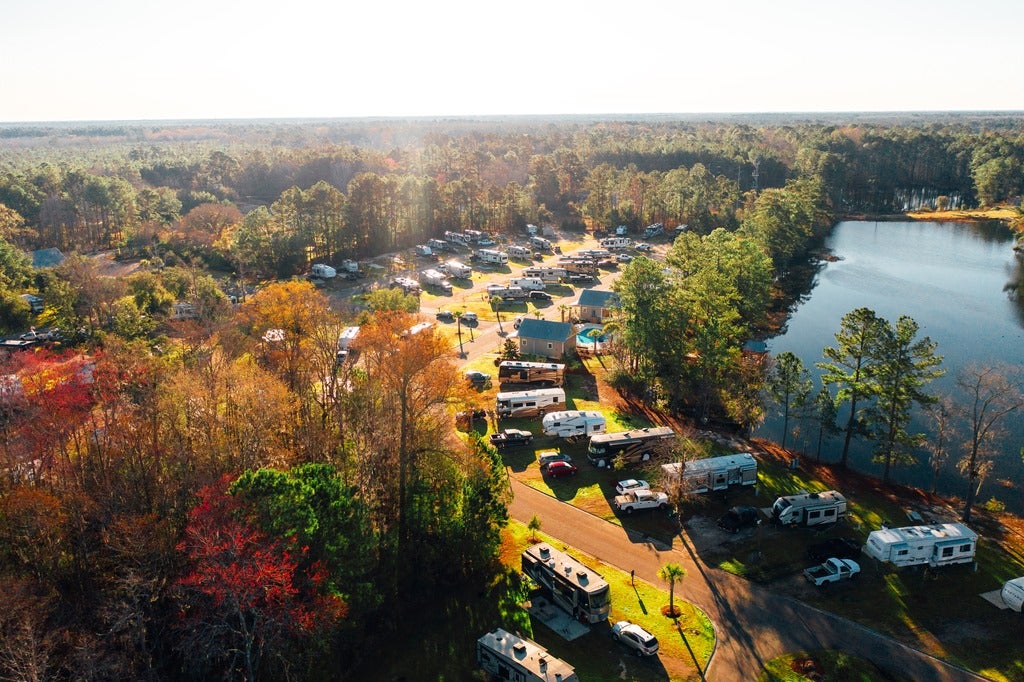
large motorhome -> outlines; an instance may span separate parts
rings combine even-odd
[[[492,249],[480,249],[475,252],[475,257],[482,262],[487,263],[500,264],[504,264],[508,263],[509,257],[507,253]]]
[[[559,411],[544,415],[542,422],[544,435],[566,438],[576,438],[605,432],[606,422],[604,415],[596,411]]]
[[[541,279],[544,283],[557,283],[568,274],[565,268],[542,267],[544,268],[526,268],[523,272],[523,276],[528,277]]]
[[[516,392],[506,392],[498,393],[496,397],[496,411],[499,417],[523,418],[543,415],[549,412],[563,410],[565,406],[565,394],[562,388],[550,388]]]
[[[554,603],[583,622],[596,623],[607,620],[610,609],[610,593],[609,586],[602,576],[567,554],[556,549],[547,543],[540,543],[527,547],[521,557],[522,570],[543,588],[551,597]]]
[[[346,328],[339,334],[338,345],[338,350],[349,350],[351,344],[357,337],[360,331],[360,326],[351,326]]]
[[[783,525],[797,525],[812,526],[835,523],[840,519],[845,517],[847,512],[847,502],[844,496],[834,491],[814,492],[780,497],[773,503],[771,512],[772,520]]]
[[[563,386],[565,364],[516,361],[505,360],[500,363],[498,376],[500,383],[517,384],[529,384],[536,383],[551,387]]]
[[[685,492],[699,493],[724,490],[734,486],[751,486],[757,484],[757,462],[751,453],[733,454],[662,465],[666,480],[680,485]]]
[[[978,535],[962,523],[950,523],[893,528],[886,528],[870,532],[863,550],[867,555],[883,562],[887,562],[899,567],[926,564],[933,568],[942,566],[972,562],[975,555]]]
[[[620,457],[628,463],[647,462],[653,456],[669,450],[675,437],[674,431],[667,427],[650,427],[631,431],[600,434],[592,436],[588,448],[588,461],[599,467],[608,467],[615,458]]]
[[[533,641],[510,633],[500,628],[496,629],[478,638],[476,650],[477,664],[493,679],[520,682],[580,682],[573,667],[548,653],[545,649]]]

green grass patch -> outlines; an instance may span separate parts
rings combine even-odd
[[[829,650],[818,650],[810,652],[800,652],[783,655],[768,662],[758,678],[758,682],[804,682],[812,680],[829,680],[829,682],[910,682],[904,678],[891,676],[870,662],[842,652]]]

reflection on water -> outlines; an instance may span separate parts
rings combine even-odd
[[[841,318],[855,308],[866,307],[894,323],[900,315],[909,315],[920,325],[920,334],[936,341],[948,374],[931,385],[933,393],[954,392],[956,371],[971,362],[1024,364],[1024,292],[1024,276],[1021,260],[1012,252],[1013,233],[1000,223],[850,222],[838,224],[826,244],[836,259],[823,265],[807,295],[802,297],[785,328],[784,333],[769,341],[769,349],[776,354],[787,351],[797,354],[817,380],[818,371],[813,364],[822,361],[822,348],[834,345]],[[1012,431],[992,476],[979,497],[983,501],[994,495],[1017,511],[1024,512],[1024,469],[1019,452],[1024,439],[1024,417],[1005,424]],[[931,482],[926,453],[920,452],[917,466],[896,470],[896,480],[925,487]],[[881,469],[871,463],[871,444],[860,443],[850,458],[856,467],[877,475]],[[940,491],[962,497],[965,486],[952,470],[940,476]],[[760,435],[780,439],[781,419],[769,419],[759,431]],[[838,459],[842,443],[836,438],[823,453],[823,459]],[[1011,488],[995,485],[996,480],[1020,481]],[[924,423],[916,423],[913,428],[925,431]]]

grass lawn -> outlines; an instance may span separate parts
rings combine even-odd
[[[828,680],[832,682],[904,682],[904,678],[894,678],[881,670],[868,661],[839,652],[830,650],[819,650],[810,652],[801,652],[785,655],[769,661],[758,678],[758,682],[803,682],[813,680]]]

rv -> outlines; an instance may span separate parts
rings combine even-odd
[[[487,295],[490,297],[498,296],[504,300],[519,300],[527,297],[528,293],[519,287],[513,287],[497,284],[489,284],[486,288]]]
[[[478,242],[484,237],[484,233],[480,231],[470,229],[466,229],[462,233],[466,238],[468,242]]]
[[[834,523],[847,515],[847,502],[845,497],[836,491],[821,492],[805,493],[789,496],[779,497],[773,504],[771,510],[772,520],[779,524],[813,526]]]
[[[551,242],[546,238],[538,236],[532,236],[529,240],[529,244],[531,248],[538,249],[546,251],[551,250]]]
[[[510,633],[499,627],[478,639],[476,649],[477,664],[491,679],[510,680],[516,682],[580,682],[571,665],[551,655],[543,648],[533,641]]]
[[[420,294],[420,285],[416,280],[406,277],[401,276],[394,278],[390,285],[390,288],[399,288],[406,294]]]
[[[891,563],[898,567],[926,564],[933,568],[942,566],[972,562],[974,559],[978,535],[962,523],[951,523],[894,528],[886,528],[870,532],[863,550],[866,554],[880,561]]]
[[[516,361],[505,361],[499,363],[499,383],[522,384],[539,383],[551,387],[563,386],[565,364]]]
[[[1000,593],[1001,597],[1008,608],[1019,613],[1024,613],[1024,577],[1020,577],[1014,579],[1008,580],[1003,586]]]
[[[603,577],[571,556],[556,549],[546,542],[528,546],[521,556],[521,570],[543,588],[550,596],[555,605],[572,614],[582,622],[597,623],[607,620],[610,609],[610,589]]]
[[[535,277],[540,279],[546,283],[557,283],[568,274],[566,268],[553,268],[547,267],[545,268],[526,268],[523,272],[524,277]]]
[[[446,231],[444,234],[444,240],[450,244],[464,246],[469,243],[470,239],[465,234],[458,232]]]
[[[453,277],[464,279],[470,279],[472,275],[472,268],[469,266],[455,260],[450,260],[445,263],[445,269]]]
[[[611,255],[610,251],[603,249],[591,249],[578,252],[578,257],[587,258],[598,260],[609,258]]]
[[[565,394],[562,388],[550,388],[516,392],[506,392],[498,393],[496,397],[496,411],[499,417],[524,418],[538,415],[542,416],[548,412],[563,410],[565,406]]]
[[[475,252],[475,257],[482,262],[498,264],[504,264],[508,263],[509,257],[507,253],[491,249],[480,249]]]
[[[522,259],[527,260],[531,258],[532,254],[531,250],[522,246],[515,245],[507,247],[507,252],[510,258]]]
[[[739,453],[689,461],[662,465],[666,480],[681,484],[683,491],[697,493],[725,490],[733,486],[751,486],[757,484],[757,462],[751,453]]]
[[[573,438],[595,434],[604,433],[606,428],[606,419],[602,413],[595,411],[559,411],[544,415],[542,422],[544,435],[566,438]]]
[[[446,242],[442,240],[432,238],[427,241],[426,246],[430,248],[434,253],[441,253],[448,250],[448,246]]]
[[[675,436],[674,430],[667,427],[651,427],[629,431],[599,434],[592,436],[588,448],[588,459],[592,464],[603,468],[611,465],[612,460],[619,457],[629,463],[648,462],[653,455],[668,451],[672,446]]]
[[[338,350],[349,350],[352,343],[357,337],[360,331],[360,326],[351,326],[344,329],[339,336],[338,343]]]
[[[424,285],[436,287],[440,289],[445,293],[450,294],[452,291],[452,286],[443,273],[435,269],[429,269],[421,272],[421,280]]]
[[[341,269],[346,272],[354,273],[358,273],[360,270],[359,264],[357,261],[350,259],[344,259],[341,264]]]
[[[536,225],[528,224],[526,227],[526,233],[531,236],[537,235],[539,230],[539,229]]]
[[[536,290],[542,290],[546,287],[544,281],[538,277],[523,277],[519,278],[514,278],[510,280],[509,285],[515,287],[519,287],[527,291]]]
[[[311,277],[325,279],[331,279],[336,277],[337,273],[336,269],[328,265],[319,263],[311,265],[310,275]]]
[[[664,227],[662,223],[655,223],[650,225],[645,228],[644,235],[645,238],[651,238],[662,234]]]
[[[414,255],[425,257],[429,257],[433,255],[433,251],[431,247],[425,244],[419,245],[414,245],[413,250]]]
[[[617,236],[613,237],[606,237],[600,241],[600,246],[608,250],[623,249],[632,245],[632,241],[630,238],[622,236]]]
[[[565,258],[558,261],[559,267],[565,270],[569,274],[574,274],[597,275],[597,270],[596,261],[588,258]]]

